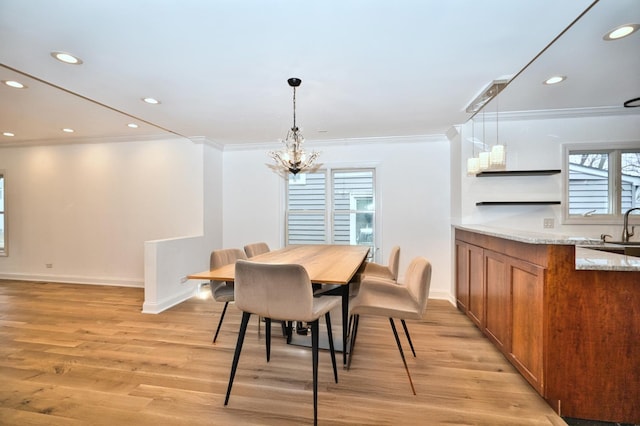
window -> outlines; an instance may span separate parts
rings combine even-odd
[[[5,238],[6,234],[5,230],[6,226],[5,201],[5,184],[4,173],[0,170],[0,256],[6,256],[7,254],[6,242]]]
[[[373,255],[375,244],[375,182],[373,169],[336,169],[329,171],[324,170],[314,173],[301,174],[289,177],[287,184],[286,227],[286,244],[328,244],[367,245],[371,246],[370,259]]]
[[[633,207],[640,207],[640,147],[636,146],[632,147],[621,145],[605,149],[592,149],[593,145],[565,147],[565,168],[568,179],[566,183],[565,200],[565,223],[618,223],[624,212]]]

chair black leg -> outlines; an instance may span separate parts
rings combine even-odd
[[[357,333],[359,322],[359,315],[357,314],[353,316],[353,317],[351,333],[350,345],[348,363],[346,367],[348,371],[350,368],[351,363],[355,346],[355,344]]]
[[[225,302],[225,304],[219,320],[215,335],[214,334],[213,343],[217,342],[216,341],[222,324],[229,302]]]
[[[402,319],[401,322],[404,329],[404,331],[409,343],[414,357],[416,357],[416,353],[410,336],[409,331],[406,325],[406,323],[404,319]]]
[[[389,319],[399,351],[401,355],[409,380],[412,390],[413,394],[416,395],[415,389],[412,381],[406,361],[401,345],[395,325],[393,318],[389,318]]]
[[[243,316],[241,322],[240,329],[237,342],[229,380],[229,382],[224,404],[226,406],[228,403],[238,363],[247,327],[251,314],[247,312],[243,312]]]
[[[311,327],[312,347],[312,355],[313,377],[313,387],[314,409],[314,426],[317,426],[317,404],[318,382],[318,362],[319,340],[319,320],[316,320],[310,323]]]
[[[286,334],[287,340],[287,344],[290,344],[292,339],[293,326],[293,322],[291,321],[287,321],[286,330],[287,336]]]
[[[334,374],[335,383],[338,383],[338,377],[334,345],[331,325],[330,312],[325,313],[325,318],[327,330],[330,352],[332,363]]]
[[[265,318],[265,324],[266,346],[266,354],[267,362],[271,361],[270,360],[271,335],[271,319],[269,318]]]

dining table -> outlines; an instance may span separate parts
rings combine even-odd
[[[333,289],[342,297],[342,330],[343,362],[346,366],[347,359],[349,292],[349,284],[366,259],[371,246],[358,245],[316,244],[318,245],[289,245],[281,249],[271,251],[249,258],[252,261],[275,264],[298,264],[303,266],[313,284],[328,285],[333,285]],[[235,262],[221,267],[188,275],[187,279],[217,281],[235,281]]]

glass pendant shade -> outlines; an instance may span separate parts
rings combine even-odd
[[[490,165],[490,152],[486,151],[480,153],[478,159],[479,157],[479,168],[481,171],[489,169]]]
[[[467,160],[467,174],[470,175],[475,175],[480,172],[480,162],[478,157],[472,157]]]
[[[504,167],[506,164],[506,150],[504,145],[497,144],[492,147],[490,154],[490,167]]]

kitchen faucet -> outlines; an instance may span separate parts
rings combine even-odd
[[[624,242],[628,242],[630,237],[634,235],[634,231],[635,227],[633,226],[632,225],[631,230],[629,233],[628,226],[628,218],[630,213],[635,210],[640,210],[640,207],[635,207],[628,210],[624,213],[624,219],[623,223],[622,240]]]

